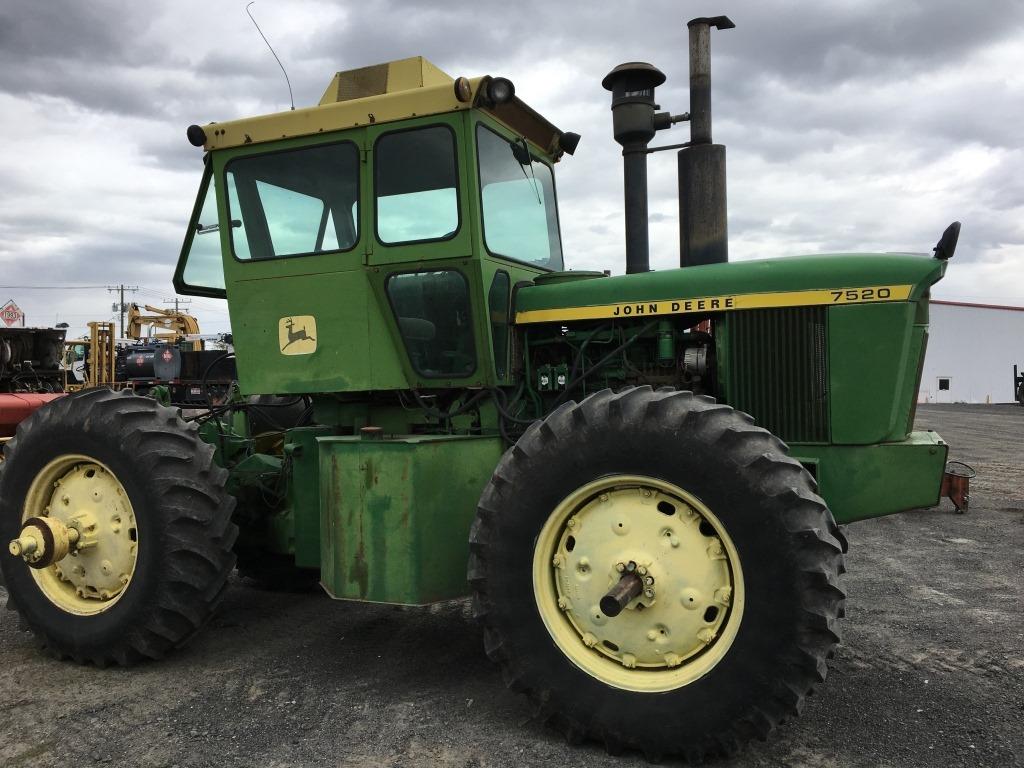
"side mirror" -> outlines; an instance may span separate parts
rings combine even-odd
[[[525,139],[519,139],[511,144],[511,150],[514,157],[521,165],[528,166],[532,164],[532,159],[527,145]]]

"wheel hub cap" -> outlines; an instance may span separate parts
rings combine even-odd
[[[538,604],[543,618],[557,644],[578,667],[614,686],[637,690],[669,690],[704,674],[722,657],[734,638],[742,610],[742,581],[733,544],[718,519],[695,498],[676,486],[650,478],[619,476],[588,484],[570,496],[554,511],[537,541],[534,575]],[[539,564],[542,550],[547,551],[543,567]]]
[[[78,614],[94,614],[107,609],[120,597],[134,573],[138,551],[137,530],[133,509],[122,484],[106,466],[86,456],[66,455],[52,461],[36,476],[26,496],[21,535],[9,544],[11,554],[22,557],[31,567],[34,579],[47,598],[64,610]]]

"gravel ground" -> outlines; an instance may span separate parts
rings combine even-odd
[[[40,657],[10,612],[0,614],[0,766],[127,766],[535,766],[642,766],[645,762],[634,754],[613,759],[596,746],[571,747],[533,720],[526,700],[505,690],[498,673],[483,656],[481,636],[461,603],[416,610],[333,602],[320,595],[295,597],[258,591],[237,583],[211,628],[167,661],[130,670],[81,668]],[[917,427],[936,429],[954,447],[950,457],[965,459],[979,471],[968,516],[953,515],[948,500],[937,508],[856,524],[846,529],[851,542],[844,644],[832,663],[827,683],[809,702],[802,718],[784,726],[768,744],[755,744],[725,766],[1024,766],[1024,646],[1022,573],[1024,569],[1024,408],[1009,406],[921,406]]]

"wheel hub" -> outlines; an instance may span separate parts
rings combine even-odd
[[[556,509],[538,539],[534,573],[539,608],[557,644],[577,665],[619,687],[658,690],[676,688],[675,681],[706,672],[722,656],[734,637],[743,604],[736,601],[737,586],[743,588],[735,550],[720,521],[696,499],[676,487],[653,478],[624,477],[606,478],[579,489]],[[543,571],[537,567],[542,548],[550,548]],[[558,612],[548,610],[552,599]]]
[[[134,571],[137,555],[137,530],[133,509],[123,486],[108,468],[87,456],[59,456],[36,476],[26,496],[22,532],[9,545],[10,553],[23,559],[33,569],[32,574],[43,593],[58,606],[72,613],[89,614],[105,611],[122,594]]]

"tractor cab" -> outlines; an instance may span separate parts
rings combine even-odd
[[[517,282],[563,268],[553,164],[576,147],[578,136],[561,132],[515,96],[513,83],[501,77],[452,78],[420,56],[336,74],[317,107],[189,128],[191,142],[206,149],[204,174],[174,280],[179,293],[228,298],[243,393],[303,393],[494,385],[507,381],[511,290]]]

